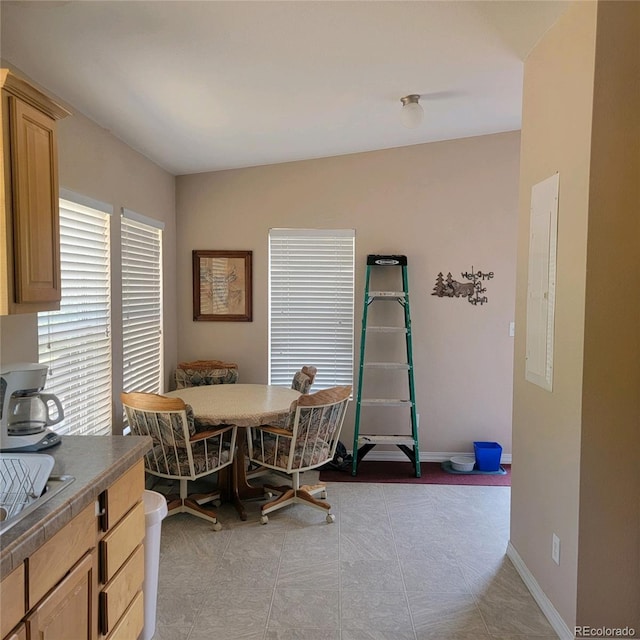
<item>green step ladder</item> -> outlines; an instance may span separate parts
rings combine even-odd
[[[352,476],[356,476],[359,464],[366,454],[378,444],[395,445],[405,453],[415,467],[415,477],[421,477],[419,454],[418,423],[415,398],[414,371],[412,351],[412,340],[410,312],[407,257],[403,255],[367,255],[367,261],[360,352],[359,379],[358,383],[353,451]],[[362,412],[363,407],[410,407],[411,433],[396,435],[384,435],[364,434],[360,432]],[[373,369],[395,371],[407,371],[409,398],[395,399],[369,398],[363,399],[362,394],[365,371]],[[365,352],[368,332],[376,334],[404,334],[406,347],[406,362],[365,362]],[[402,307],[404,324],[400,326],[367,326],[369,306],[375,301],[398,302]],[[372,271],[391,268],[400,269],[402,277],[402,291],[380,291],[370,290],[370,284]]]

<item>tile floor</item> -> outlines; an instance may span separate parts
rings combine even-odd
[[[184,514],[165,519],[162,526],[156,632],[153,640],[555,640],[556,636],[505,554],[509,533],[509,487],[495,487],[390,484],[329,483],[328,499],[336,516],[335,524],[326,524],[323,513],[297,504],[271,514],[268,525],[259,524],[259,502],[248,502],[249,520],[242,523],[228,504],[218,511],[224,530],[214,533],[206,522]]]

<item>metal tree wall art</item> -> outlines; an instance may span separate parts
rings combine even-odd
[[[442,272],[438,274],[432,295],[440,297],[466,297],[471,304],[476,305],[488,302],[488,298],[483,294],[487,291],[483,284],[484,280],[491,280],[494,276],[494,272],[474,272],[473,265],[470,272],[464,272],[460,275],[471,282],[459,282],[453,279],[450,271],[444,279]]]

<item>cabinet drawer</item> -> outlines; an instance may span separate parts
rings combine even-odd
[[[100,542],[100,579],[102,583],[107,583],[116,573],[139,544],[143,541],[145,534],[145,519],[143,502],[139,502]]]
[[[24,615],[26,611],[25,606],[25,577],[24,564],[22,564],[7,576],[0,583],[0,601],[2,608],[2,615],[0,618],[0,638],[4,638],[13,627],[17,625]]]
[[[108,634],[130,605],[135,594],[141,589],[144,578],[144,545],[139,545],[134,552],[100,594],[100,623],[101,633]]]
[[[136,502],[140,501],[144,490],[145,475],[144,472],[144,463],[142,459],[136,465],[129,470],[101,495],[102,506],[105,514],[102,523],[102,530],[107,531],[116,524],[131,508]]]
[[[134,638],[138,638],[142,631],[144,624],[144,607],[143,592],[139,590],[128,609],[114,628],[112,633],[107,640],[130,640]]]
[[[97,529],[94,503],[93,502],[49,540],[28,559],[28,575],[29,607],[33,606],[54,586],[61,580],[72,566],[89,550],[95,547]]]

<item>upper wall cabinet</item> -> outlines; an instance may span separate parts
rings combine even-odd
[[[0,69],[1,95],[1,143],[2,147],[0,177],[0,315],[34,312],[59,309],[61,297],[56,121],[71,113],[7,69]]]

